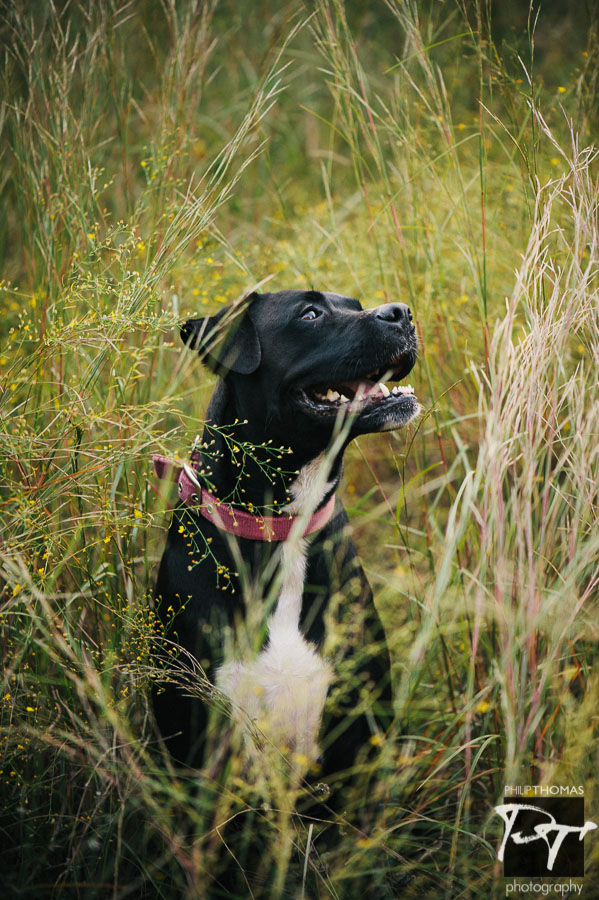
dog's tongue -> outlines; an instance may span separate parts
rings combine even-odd
[[[373,398],[377,396],[388,396],[389,392],[384,384],[376,382],[366,379],[350,381],[341,384],[340,389],[343,389],[343,393],[350,399],[355,400],[365,400],[370,397]]]
[[[385,386],[381,385],[369,380],[357,380],[353,381],[339,382],[331,386],[321,389],[321,396],[325,399],[332,401],[349,402],[354,400],[363,401],[370,397],[385,396],[389,393]]]

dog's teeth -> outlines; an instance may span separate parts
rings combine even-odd
[[[391,390],[391,393],[396,395],[397,394],[399,393],[399,389],[397,385],[394,385]]]
[[[350,402],[349,398],[347,397],[343,394],[341,394],[339,399],[340,399],[341,402],[346,403]]]
[[[340,394],[336,391],[331,390],[333,389],[328,389],[326,396],[327,399],[331,401],[335,401],[339,400]]]
[[[381,393],[382,393],[384,397],[388,397],[390,395],[390,391],[389,390],[385,384],[381,382],[381,383],[378,384],[378,388]]]

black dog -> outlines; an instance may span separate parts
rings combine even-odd
[[[357,300],[329,293],[296,290],[251,295],[239,311],[230,307],[209,318],[189,320],[181,329],[182,338],[220,378],[208,410],[208,426],[191,462],[179,475],[180,504],[175,510],[156,584],[159,615],[171,638],[199,661],[207,676],[233,703],[234,716],[252,720],[271,743],[288,750],[306,764],[320,758],[323,779],[333,783],[335,773],[351,770],[361,750],[377,742],[372,733],[386,729],[391,717],[390,662],[383,629],[370,590],[347,531],[347,515],[334,494],[341,478],[343,450],[354,436],[400,428],[418,416],[419,404],[409,386],[387,388],[383,380],[402,380],[416,363],[417,342],[410,309],[398,302],[364,310]],[[187,765],[202,766],[209,705],[168,682],[155,692],[154,703],[158,725],[174,758]],[[335,647],[335,628],[345,621],[351,640]],[[248,639],[247,624],[255,623]]]

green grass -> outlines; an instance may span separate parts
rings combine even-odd
[[[99,898],[205,897],[222,856],[222,826],[233,815],[242,823],[233,838],[240,869],[257,867],[245,854],[256,831],[266,839],[254,897],[356,897],[365,877],[383,897],[382,871],[395,875],[398,897],[499,898],[506,894],[496,859],[501,824],[492,811],[505,783],[585,785],[587,818],[597,818],[597,602],[599,582],[598,228],[597,223],[597,24],[580,13],[527,12],[510,4],[491,21],[486,5],[467,2],[361,4],[321,0],[312,5],[179,3],[79,1],[68,5],[14,3],[3,12],[1,286],[3,340],[0,348],[3,684],[1,697],[2,879],[6,896]],[[303,285],[358,296],[366,306],[399,299],[412,305],[422,350],[412,381],[427,413],[411,432],[362,438],[348,453],[343,497],[387,630],[395,668],[397,727],[384,748],[387,765],[374,774],[372,797],[385,800],[367,833],[349,828],[324,867],[318,857],[319,826],[293,813],[294,790],[278,778],[247,783],[240,759],[193,780],[175,772],[159,748],[149,709],[150,684],[160,675],[150,593],[168,522],[166,503],[153,492],[148,459],[154,451],[186,457],[212,389],[211,379],[177,343],[175,324],[188,313],[213,310],[262,283],[272,290]],[[583,898],[596,896],[599,856],[590,836]]]

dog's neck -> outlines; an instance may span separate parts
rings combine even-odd
[[[199,449],[199,473],[206,472],[206,482],[216,493],[219,498],[234,506],[241,505],[245,508],[251,504],[258,514],[278,508],[290,514],[300,514],[308,508],[313,511],[324,505],[336,489],[341,479],[343,454],[339,454],[330,466],[325,451],[316,449],[311,455],[291,447],[291,452],[281,453],[274,439],[271,453],[259,455],[260,463],[252,452],[233,451],[231,443],[220,430],[206,427]],[[207,412],[207,426],[227,426],[224,430],[238,445],[246,442],[252,446],[265,445],[264,424],[243,420],[237,410],[232,393],[221,381],[214,393]],[[262,464],[265,458],[270,458],[269,469]]]

